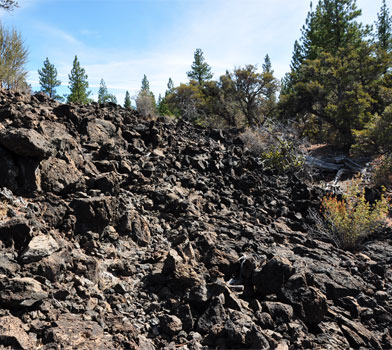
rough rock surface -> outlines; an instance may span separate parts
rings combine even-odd
[[[136,112],[125,110],[113,104],[61,105],[42,94],[32,96],[0,90],[0,349],[138,349],[142,350],[169,349],[193,350],[208,349],[392,349],[392,231],[366,243],[362,252],[351,253],[340,250],[330,242],[314,239],[306,227],[312,223],[308,213],[309,208],[318,208],[322,191],[308,186],[295,176],[280,176],[264,169],[262,165],[244,146],[237,131],[208,130],[195,127],[185,122],[161,118],[154,121],[143,120]]]

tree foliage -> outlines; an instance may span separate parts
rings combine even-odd
[[[73,67],[69,76],[69,88],[71,93],[67,97],[67,102],[69,102],[85,104],[90,102],[89,96],[92,92],[87,90],[89,86],[88,81],[88,77],[86,73],[85,74],[85,69],[81,67],[76,54],[73,63]]]
[[[203,100],[203,94],[201,88],[195,80],[193,80],[188,84],[181,84],[173,90],[174,91],[167,96],[167,102],[169,107],[174,113],[176,115],[186,120],[190,121],[195,122],[199,120],[205,116],[205,112]]]
[[[198,48],[198,49],[195,50],[194,56],[194,60],[191,67],[191,70],[187,72],[187,75],[190,80],[194,80],[198,82],[199,85],[201,85],[205,82],[211,79],[212,79],[213,75],[211,72],[211,68],[205,61],[202,50]]]
[[[387,68],[389,60],[385,54],[381,54],[375,45],[368,40],[369,29],[356,21],[361,12],[356,6],[355,0],[319,0],[315,10],[311,8],[302,31],[302,37],[295,45],[291,67],[291,71],[285,82],[280,101],[281,115],[287,118],[294,116],[301,124],[305,133],[309,136],[316,135],[327,135],[330,139],[321,141],[333,141],[348,148],[355,140],[354,136],[355,130],[361,130],[372,117],[378,107],[379,102],[379,82]]]
[[[261,73],[257,72],[257,67],[252,65],[247,65],[243,68],[236,68],[233,73],[229,75],[233,82],[234,94],[235,94],[234,98],[238,103],[240,108],[246,119],[249,126],[254,127],[262,123],[268,117],[269,109],[262,107],[267,107],[267,102],[273,102],[275,93],[276,93],[278,87],[276,79],[273,76],[270,64],[270,61],[264,68],[266,69],[270,69],[270,71],[265,70]]]
[[[136,105],[137,109],[141,114],[143,117],[148,118],[154,116],[156,112],[156,106],[154,94],[150,91],[150,87],[149,82],[146,75],[144,74],[142,81],[141,89],[138,94],[136,98]]]
[[[57,95],[56,91],[56,87],[61,86],[61,81],[57,79],[57,70],[53,64],[51,64],[48,58],[45,59],[42,70],[38,70],[39,80],[41,87],[41,91],[45,93],[50,97],[58,100],[62,100],[61,96]]]
[[[28,52],[24,45],[21,34],[14,29],[9,30],[0,23],[0,79],[1,87],[8,89],[26,90],[27,86],[26,79],[27,73],[25,66],[28,56]]]
[[[381,9],[377,16],[378,18],[375,24],[376,26],[376,31],[375,35],[378,46],[385,51],[390,52],[392,48],[392,17],[390,14],[385,0],[383,0]]]
[[[102,104],[110,102],[113,103],[117,103],[117,99],[115,95],[109,93],[106,85],[103,79],[101,79],[99,91],[98,89],[98,103]]]
[[[126,91],[125,95],[124,104],[124,108],[127,109],[131,109],[131,100],[129,92],[130,91]]]

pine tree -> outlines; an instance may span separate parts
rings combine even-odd
[[[150,117],[154,115],[156,110],[156,106],[154,94],[150,91],[150,87],[149,82],[146,75],[144,74],[142,81],[141,89],[138,94],[136,101],[137,110],[146,118]]]
[[[169,79],[167,85],[167,89],[165,94],[166,96],[171,93],[172,93],[174,89],[174,85],[173,81],[169,76]]]
[[[131,100],[130,95],[128,91],[126,91],[125,95],[124,104],[124,108],[127,109],[131,109]]]
[[[150,91],[150,87],[149,82],[146,75],[144,74],[142,81],[142,83],[141,90],[144,91],[148,91],[148,92]]]
[[[14,89],[25,90],[28,86],[26,82],[26,78],[27,72],[24,65],[27,63],[28,51],[24,48],[24,44],[20,33],[13,29],[8,31],[0,22],[0,86],[7,89]]]
[[[61,81],[57,79],[57,70],[53,64],[51,64],[48,58],[45,59],[42,70],[38,70],[39,77],[39,81],[41,86],[41,91],[45,93],[50,97],[55,99],[62,100],[62,97],[56,94],[56,87],[61,86]]]
[[[392,17],[389,12],[389,10],[386,4],[385,0],[383,0],[381,9],[378,15],[378,19],[375,24],[376,24],[376,40],[379,47],[387,52],[390,52],[392,48]]]
[[[353,133],[354,129],[360,130],[364,126],[364,122],[370,118],[376,97],[374,91],[374,83],[379,79],[384,66],[374,52],[374,48],[366,39],[369,29],[356,21],[362,12],[356,8],[356,0],[319,0],[315,10],[311,8],[302,31],[302,36],[299,42],[295,45],[291,67],[292,71],[285,79],[280,101],[281,110],[288,117],[296,116],[304,127],[303,132],[315,131],[319,133],[323,131],[324,135],[334,135],[335,140],[348,147],[354,140]],[[317,141],[333,141],[323,139]]]
[[[262,75],[266,85],[265,96],[265,100],[262,107],[262,114],[267,118],[271,116],[274,111],[276,107],[276,95],[278,88],[278,81],[275,79],[271,61],[268,53],[265,57],[264,63],[262,65]]]
[[[112,94],[109,93],[105,83],[103,79],[101,79],[99,91],[98,89],[98,103],[102,104],[110,102],[113,103],[117,103],[117,101],[116,97]]]
[[[194,60],[190,70],[187,74],[188,78],[191,79],[195,80],[201,85],[206,81],[210,80],[213,76],[211,72],[211,68],[205,61],[202,50],[198,48],[196,50],[194,54]]]
[[[361,14],[361,10],[357,9],[356,4],[356,0],[319,0],[315,10],[313,10],[312,2],[306,19],[305,24],[301,30],[302,34],[300,42],[295,43],[292,62],[292,69],[296,70],[304,59],[316,60],[322,52],[330,53],[334,56],[340,48],[351,46],[359,45],[366,31],[356,20]]]
[[[81,67],[76,54],[73,63],[73,67],[69,76],[69,88],[71,92],[67,97],[67,102],[69,103],[73,102],[74,103],[78,103],[85,104],[89,102],[89,96],[91,93],[91,91],[87,91],[89,85],[87,80],[88,78],[87,74],[85,73],[85,69]]]

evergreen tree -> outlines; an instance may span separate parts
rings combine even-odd
[[[390,14],[385,0],[383,0],[381,9],[378,15],[378,19],[375,24],[376,24],[376,40],[379,47],[387,52],[390,52],[392,48],[392,17]]]
[[[20,33],[13,29],[8,31],[0,22],[0,86],[7,89],[13,89],[26,90],[28,86],[26,79],[27,72],[24,65],[27,63],[28,51],[24,48],[24,44]]]
[[[266,118],[270,117],[272,112],[275,110],[277,101],[276,100],[276,95],[279,85],[277,81],[274,77],[274,72],[272,68],[272,64],[268,53],[265,57],[264,62],[262,66],[262,72],[263,78],[266,84],[265,99],[262,109],[262,113]]]
[[[124,104],[124,108],[127,109],[131,109],[131,100],[130,95],[128,91],[126,91],[125,95]]]
[[[187,74],[188,78],[191,79],[195,80],[201,85],[205,82],[209,80],[214,76],[211,72],[211,68],[205,61],[202,50],[198,48],[196,50],[194,54],[194,60],[190,70]]]
[[[157,108],[159,115],[165,116],[172,115],[172,114],[169,108],[166,96],[168,96],[168,94],[164,97],[162,98],[160,94],[159,95],[157,104]]]
[[[73,67],[69,76],[69,88],[71,93],[67,97],[67,102],[69,103],[73,102],[74,103],[78,103],[85,104],[89,102],[89,96],[91,93],[91,91],[87,91],[89,85],[87,80],[88,78],[87,74],[85,73],[85,69],[81,67],[76,54],[73,63]]]
[[[363,128],[365,121],[371,117],[376,99],[375,84],[380,77],[385,66],[375,52],[375,47],[365,39],[369,31],[356,21],[361,12],[357,9],[355,0],[319,0],[315,10],[311,8],[302,31],[302,36],[299,43],[295,47],[291,66],[292,70],[288,77],[284,81],[280,104],[281,110],[288,117],[296,116],[297,120],[304,126],[304,133],[310,132],[334,137],[335,141],[345,146],[350,146],[354,140],[353,131]],[[334,141],[330,139],[319,139],[316,141]]]
[[[149,82],[146,75],[144,74],[142,81],[142,83],[141,90],[144,91],[148,91],[148,92],[150,91],[150,87]]]
[[[166,96],[171,93],[172,93],[174,89],[174,85],[173,80],[169,77],[168,83],[167,85],[167,89],[165,94]]]
[[[109,93],[105,83],[103,79],[101,79],[100,86],[98,93],[98,103],[102,104],[110,102],[115,103],[117,103],[116,95],[115,97],[114,95]]]
[[[150,87],[149,82],[146,75],[144,74],[142,81],[141,89],[136,99],[136,106],[138,111],[146,118],[150,117],[154,115],[156,110],[156,106],[154,94],[150,91]]]
[[[61,86],[61,81],[57,79],[57,70],[53,64],[51,64],[48,58],[45,59],[42,70],[38,70],[39,77],[39,81],[41,86],[41,91],[45,93],[50,97],[55,99],[62,100],[62,97],[56,94],[56,87]]]
[[[318,4],[315,10],[310,9],[305,25],[302,30],[302,36],[301,40],[302,46],[302,56],[306,59],[316,59],[320,53],[325,52],[335,55],[340,48],[359,45],[365,33],[361,24],[355,20],[361,15],[361,10],[357,9],[356,4],[356,0],[319,0]]]

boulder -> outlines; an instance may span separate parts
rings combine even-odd
[[[78,183],[82,181],[82,174],[76,167],[72,160],[69,163],[64,160],[52,157],[49,158],[49,159],[42,161],[40,165],[41,171],[41,186],[44,191],[51,192],[58,194],[67,193],[71,189]]]
[[[96,322],[84,320],[81,315],[69,314],[62,314],[54,323],[53,327],[47,330],[46,335],[46,341],[61,345],[64,348],[90,350],[105,350],[116,349],[111,336],[107,334],[105,334],[101,326]]]
[[[0,304],[5,307],[29,307],[37,302],[42,300],[48,297],[48,293],[43,290],[40,282],[32,278],[28,277],[22,277],[8,278],[3,275],[0,278]]]
[[[293,274],[294,270],[292,265],[288,259],[280,257],[274,257],[264,265],[260,271],[256,271],[253,276],[253,281],[255,288],[256,292],[262,295],[277,294],[280,290],[283,285],[289,278]]]
[[[21,261],[24,263],[28,263],[38,261],[45,257],[50,255],[55,252],[59,249],[59,245],[53,237],[49,235],[42,235],[42,234],[32,238],[27,247],[20,257]]]
[[[119,221],[119,224],[117,228],[118,232],[123,235],[129,235],[137,243],[142,246],[145,246],[149,244],[151,240],[151,234],[149,226],[147,220],[143,216],[139,215],[137,211],[133,210],[127,210],[126,212]]]
[[[22,249],[27,246],[27,245],[30,240],[30,236],[31,228],[26,219],[22,218],[15,218],[8,221],[0,222],[0,240],[4,242],[6,246],[13,246],[17,249]]]
[[[29,327],[18,318],[10,315],[6,316],[0,317],[0,345],[10,346],[15,349],[29,350],[36,347],[36,341],[29,336],[26,331]]]
[[[25,157],[32,157],[41,159],[45,159],[51,154],[52,150],[50,145],[45,138],[36,131],[32,129],[25,129],[21,128],[19,129],[4,130],[0,131],[0,145],[7,149],[14,154]]]

